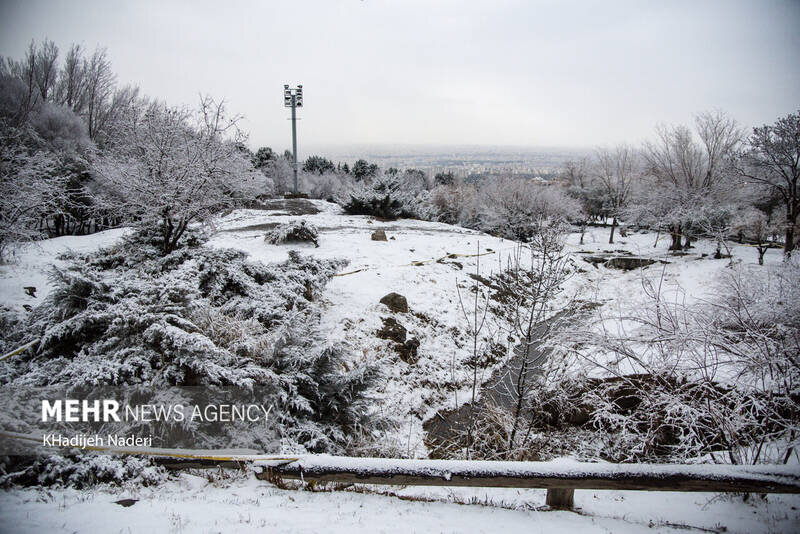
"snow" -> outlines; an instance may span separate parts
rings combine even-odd
[[[453,407],[453,395],[446,395],[429,384],[444,384],[453,380],[451,364],[456,349],[456,362],[468,356],[468,348],[454,349],[451,328],[463,329],[464,324],[456,290],[457,281],[464,287],[473,283],[467,273],[474,273],[479,260],[482,275],[498,270],[498,261],[516,248],[516,243],[471,230],[444,224],[414,220],[381,221],[365,216],[344,215],[339,206],[323,201],[311,200],[320,213],[313,215],[294,216],[256,210],[237,210],[214,222],[219,231],[210,242],[211,246],[236,248],[263,262],[283,261],[292,249],[320,258],[346,258],[349,262],[343,273],[359,272],[335,277],[327,286],[324,295],[326,310],[321,327],[331,341],[346,341],[357,349],[360,360],[376,358],[395,358],[386,340],[378,339],[375,334],[383,326],[380,318],[394,315],[379,300],[389,292],[398,292],[407,298],[411,313],[395,316],[411,335],[420,339],[420,359],[413,367],[398,360],[384,367],[388,374],[378,407],[386,413],[411,414],[412,426],[405,425],[397,439],[404,450],[411,449],[411,456],[423,456],[427,453],[422,440],[422,422],[444,406]],[[265,225],[289,222],[304,218],[319,229],[319,248],[303,244],[270,245],[264,242]],[[380,228],[386,232],[388,241],[371,241],[371,233]],[[481,253],[492,252],[480,257],[459,257],[436,261],[450,254],[472,255],[477,253],[479,244]],[[465,389],[459,398],[467,400]],[[411,262],[425,262],[419,266]],[[461,270],[453,262],[461,263]]]
[[[55,488],[0,491],[1,530],[13,525],[14,532],[107,530],[109,525],[120,531],[189,532],[252,532],[270,529],[291,532],[413,531],[464,532],[532,531],[537,532],[683,532],[694,529],[735,532],[800,532],[800,496],[772,495],[743,502],[740,496],[688,493],[576,490],[575,502],[581,513],[542,511],[544,490],[457,488],[372,488],[395,493],[405,499],[362,492],[359,485],[338,493],[281,490],[247,475],[229,480],[181,473],[176,480],[155,488],[102,487],[81,491]],[[215,221],[218,231],[209,245],[243,250],[254,259],[269,262],[286,260],[290,249],[321,258],[346,258],[350,264],[325,288],[323,328],[328,339],[346,341],[356,348],[355,360],[384,359],[386,376],[382,389],[376,392],[376,409],[405,421],[394,437],[397,449],[412,457],[425,457],[422,422],[440,409],[451,408],[467,400],[466,377],[459,375],[458,366],[468,354],[468,348],[458,348],[451,331],[466,326],[458,302],[457,283],[465,290],[479,261],[483,276],[497,268],[516,247],[513,242],[445,224],[407,220],[387,222],[343,214],[338,206],[322,201],[311,201],[321,213],[301,216],[257,210],[237,210]],[[623,251],[670,262],[626,272],[588,264],[575,257],[581,270],[568,284],[567,293],[604,303],[609,315],[643,296],[642,279],[663,280],[676,297],[693,303],[709,296],[715,290],[710,281],[725,270],[730,260],[711,260],[716,244],[700,239],[687,257],[667,255],[668,235],[653,249],[654,233],[633,233],[609,246],[607,228],[588,228],[581,246],[578,234],[569,235],[568,249],[573,252]],[[46,272],[58,255],[69,250],[87,252],[116,242],[128,230],[118,229],[87,236],[69,236],[43,241],[20,251],[12,263],[0,265],[0,301],[23,313],[22,305],[38,305],[50,290]],[[394,315],[420,342],[420,361],[412,366],[397,359],[386,341],[374,336],[382,324],[380,318],[393,315],[379,300],[393,290],[406,296],[412,313]],[[263,241],[268,226],[305,218],[320,230],[319,248],[304,244],[270,245]],[[752,247],[731,244],[732,259],[757,267],[757,252]],[[439,465],[443,480],[458,475],[458,464]],[[770,249],[764,258],[767,265],[781,261],[781,250]],[[370,233],[383,228],[390,241],[371,241]],[[125,509],[112,501],[132,497],[142,500]],[[553,471],[569,471],[570,460],[553,462]],[[37,287],[36,299],[25,294],[25,286]],[[477,258],[478,242],[482,253],[490,248],[493,253]],[[697,466],[703,470],[726,470],[718,466]],[[303,458],[305,467],[322,459]],[[453,253],[465,256],[435,261]],[[599,470],[621,468],[595,464]]]
[[[668,264],[656,264],[649,267],[625,272],[600,266],[595,268],[585,262],[588,278],[600,283],[598,297],[603,300],[614,300],[625,301],[642,293],[641,281],[643,276],[651,280],[656,280],[663,274],[668,287],[674,292],[680,287],[680,295],[686,297],[687,304],[709,296],[713,290],[712,280],[730,264],[730,259],[712,259],[717,246],[713,241],[702,239],[695,241],[687,256],[676,256],[668,253],[669,236],[661,235],[655,248],[655,234],[651,232],[632,232],[626,237],[615,236],[615,244],[608,244],[609,228],[589,227],[586,231],[583,245],[579,245],[580,234],[570,234],[567,242],[572,252],[627,252],[637,256],[663,260]],[[753,246],[728,243],[733,260],[744,264],[757,266],[758,254]],[[782,250],[769,248],[764,258],[765,266],[782,262]]]
[[[291,249],[319,258],[344,258],[350,263],[325,287],[321,333],[331,341],[345,341],[354,348],[354,367],[365,361],[381,360],[385,376],[380,390],[374,392],[376,411],[395,416],[402,424],[388,439],[394,442],[395,448],[410,457],[426,457],[422,423],[440,410],[453,409],[469,399],[469,375],[461,364],[471,353],[463,333],[467,327],[459,302],[458,283],[462,296],[466,296],[479,262],[482,276],[498,271],[518,245],[514,242],[446,224],[413,220],[381,221],[370,217],[345,215],[338,205],[319,200],[308,200],[319,212],[311,215],[291,215],[288,211],[236,210],[212,222],[217,231],[208,245],[243,250],[253,259],[269,263],[286,260]],[[608,245],[608,228],[587,228],[583,245],[578,245],[579,233],[568,235],[567,245],[581,271],[568,282],[563,296],[604,303],[602,314],[609,319],[601,325],[613,332],[636,325],[614,317],[629,311],[643,296],[643,280],[657,282],[663,276],[667,296],[691,303],[706,298],[715,289],[711,281],[728,267],[729,259],[711,260],[716,244],[709,240],[697,240],[687,257],[668,255],[669,236],[662,236],[654,249],[654,233],[631,233],[626,237],[617,236],[614,245]],[[43,241],[21,252],[14,263],[0,266],[0,299],[22,313],[22,304],[37,305],[49,291],[47,272],[49,263],[60,263],[56,256],[68,250],[83,252],[111,244],[127,232],[124,228],[86,236],[69,236]],[[419,361],[412,365],[400,360],[387,340],[377,338],[376,333],[382,326],[381,318],[393,316],[408,330],[408,336],[420,339]],[[306,220],[319,229],[319,249],[310,244],[265,244],[264,233],[277,224]],[[670,262],[628,272],[582,262],[580,252],[602,253],[606,251],[620,251]],[[390,292],[398,292],[407,298],[411,313],[394,314],[378,300]],[[757,252],[751,247],[729,243],[734,260],[757,267]],[[768,264],[781,262],[781,250],[769,249],[764,260]],[[383,228],[389,241],[371,241],[371,232]],[[37,287],[37,298],[29,297],[22,288],[31,285]],[[491,320],[487,331],[499,328],[498,322]],[[494,368],[485,369],[482,377],[488,379]],[[446,259],[448,253],[460,256]],[[475,257],[480,247],[483,256]]]
[[[56,532],[215,532],[240,533],[280,531],[289,533],[306,532],[346,533],[355,532],[528,532],[553,534],[572,533],[682,533],[698,529],[733,533],[796,532],[800,524],[799,497],[770,495],[766,500],[755,497],[745,504],[740,496],[720,497],[710,494],[604,491],[575,491],[575,503],[580,512],[544,511],[544,490],[416,488],[371,488],[389,495],[367,493],[364,486],[352,487],[345,491],[284,491],[246,475],[205,475],[182,474],[175,480],[155,488],[104,486],[82,491],[70,489],[18,489],[0,492],[0,510],[3,528],[19,533]],[[126,498],[139,499],[133,506],[123,507],[113,502]]]
[[[329,283],[324,294],[326,310],[321,327],[328,339],[348,342],[358,351],[353,365],[365,360],[384,359],[385,380],[383,389],[376,392],[376,410],[395,415],[404,422],[393,437],[397,447],[411,457],[426,457],[422,423],[442,410],[453,409],[469,399],[469,377],[461,363],[470,356],[469,343],[456,343],[453,331],[466,331],[466,322],[460,307],[457,283],[463,297],[474,282],[468,274],[476,272],[479,260],[482,277],[498,271],[517,247],[517,243],[456,226],[415,220],[382,221],[366,216],[345,215],[339,206],[323,201],[310,201],[321,212],[310,216],[258,210],[236,210],[214,222],[219,231],[210,241],[212,246],[237,248],[264,262],[284,260],[292,249],[321,258],[346,258],[349,266]],[[714,291],[713,279],[726,270],[730,259],[711,259],[717,244],[708,240],[697,240],[687,256],[668,254],[669,236],[662,235],[654,249],[655,236],[652,232],[617,235],[613,245],[608,244],[609,228],[589,227],[580,246],[577,232],[568,236],[567,246],[580,270],[567,284],[561,299],[571,297],[605,304],[601,312],[609,319],[594,326],[615,332],[636,326],[635,322],[619,320],[644,298],[643,281],[648,280],[657,285],[663,275],[664,295],[690,304],[705,299]],[[412,366],[394,356],[388,341],[375,337],[382,325],[381,318],[393,315],[379,300],[390,292],[398,292],[408,299],[410,313],[394,315],[413,337],[420,339],[419,361]],[[309,245],[271,245],[263,242],[266,227],[304,219],[319,228],[319,249]],[[624,253],[666,261],[630,272],[593,265],[579,259],[586,253]],[[729,242],[733,260],[756,266],[758,257],[754,248]],[[767,265],[781,261],[781,250],[769,249],[764,261]],[[384,229],[389,241],[371,241],[370,234],[377,229]],[[490,317],[488,330],[501,328],[501,322]],[[495,368],[486,369],[482,376],[488,380]],[[453,253],[464,256],[435,261]],[[492,251],[487,255],[475,257],[480,244],[480,252]]]
[[[35,306],[41,303],[50,291],[48,272],[52,265],[61,266],[65,263],[58,259],[59,255],[69,252],[84,253],[93,251],[99,248],[111,245],[131,231],[126,228],[119,228],[84,236],[65,236],[32,243],[19,250],[11,262],[0,265],[0,302],[20,312],[24,312],[23,305]],[[36,287],[36,297],[30,296],[22,289],[29,286]]]

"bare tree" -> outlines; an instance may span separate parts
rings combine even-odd
[[[480,274],[480,258],[481,254],[480,243],[477,242],[476,269],[471,290],[474,294],[472,305],[465,304],[460,288],[456,283],[460,309],[467,325],[467,334],[471,340],[471,355],[466,365],[471,369],[471,396],[466,433],[466,459],[471,459],[475,438],[478,389],[482,382],[482,372],[487,365],[484,357],[486,350],[486,339],[480,335],[485,326],[490,303],[489,292],[479,284]]]
[[[156,222],[159,227],[162,252],[166,254],[174,250],[190,223],[203,220],[222,208],[253,196],[263,190],[263,176],[254,169],[250,160],[240,149],[243,134],[236,127],[238,117],[226,117],[224,105],[204,97],[197,113],[183,108],[170,108],[159,103],[142,101],[131,107],[125,119],[123,137],[97,165],[99,176],[109,193],[108,203],[144,224]]]
[[[630,198],[634,183],[640,174],[640,165],[638,153],[635,149],[626,145],[621,145],[612,150],[606,149],[598,149],[595,158],[594,173],[604,188],[612,219],[612,225],[608,244],[614,244],[614,235],[618,220]]]
[[[58,73],[58,47],[51,41],[45,40],[36,52],[34,72],[36,82],[42,101],[51,101],[54,96]]]
[[[0,137],[0,260],[6,259],[11,248],[20,243],[37,239],[43,235],[39,224],[43,217],[55,210],[63,203],[66,179],[59,173],[55,172],[58,166],[58,162],[54,154],[48,151],[30,150],[24,137],[31,134],[22,129],[12,128],[3,128]]]
[[[67,54],[59,74],[56,89],[56,99],[57,103],[68,107],[76,113],[80,114],[85,111],[86,101],[86,88],[83,51],[80,45],[73,44]]]
[[[564,163],[564,167],[561,174],[561,178],[565,181],[568,187],[584,188],[588,186],[589,176],[587,158],[583,158],[579,160],[568,160]]]
[[[770,245],[769,240],[771,235],[773,235],[776,228],[775,222],[771,222],[765,213],[757,208],[752,207],[738,217],[732,229],[741,236],[753,242],[757,248],[759,266],[764,264],[764,256]]]
[[[672,217],[667,222],[672,237],[671,250],[680,250],[682,237],[686,237],[688,247],[690,236],[688,231],[693,222],[691,218],[701,213],[703,203],[712,199],[712,193],[731,188],[725,185],[732,177],[731,161],[743,135],[735,121],[720,111],[699,113],[695,118],[695,132],[684,126],[658,126],[656,140],[645,144],[644,153],[648,171],[655,180],[657,186],[663,197],[660,202],[670,204]]]
[[[40,101],[41,96],[36,83],[37,48],[32,40],[22,62],[5,57],[2,63],[2,74],[5,79],[3,88],[4,110],[4,115],[12,119],[9,126],[16,127],[26,123],[30,114]]]
[[[560,177],[569,196],[577,200],[581,206],[581,210],[579,219],[580,231],[580,245],[584,243],[585,230],[589,219],[594,217],[599,211],[598,206],[602,205],[602,201],[597,201],[601,195],[597,194],[598,189],[589,172],[589,165],[586,157],[577,161],[573,160],[569,160],[565,162]]]
[[[511,380],[511,395],[515,399],[512,415],[512,423],[508,438],[509,451],[517,445],[517,435],[521,428],[525,414],[529,409],[531,390],[535,385],[535,376],[544,364],[542,348],[560,318],[554,317],[553,300],[561,291],[571,272],[569,258],[564,249],[564,225],[558,222],[553,222],[542,218],[530,242],[527,268],[518,253],[507,270],[497,279],[504,293],[515,295],[507,305],[512,334],[520,341],[513,357],[518,360],[513,368],[515,376]]]
[[[785,205],[784,253],[788,258],[794,249],[794,235],[800,213],[800,111],[780,119],[773,124],[755,128],[748,141],[748,148],[742,165],[739,166],[739,171],[746,181],[762,184],[780,195]]]
[[[84,68],[86,88],[86,98],[87,102],[85,114],[89,136],[94,141],[103,123],[103,118],[107,111],[107,107],[114,90],[115,82],[115,76],[111,69],[111,65],[104,48],[98,48],[89,60],[84,63]]]

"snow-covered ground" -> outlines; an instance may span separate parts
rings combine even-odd
[[[416,220],[381,221],[367,216],[346,216],[338,205],[318,200],[307,201],[320,213],[291,216],[290,211],[236,210],[215,220],[211,246],[238,248],[261,262],[285,261],[291,249],[322,258],[346,258],[350,264],[328,284],[324,296],[325,313],[321,327],[329,340],[348,342],[354,349],[352,365],[381,358],[385,379],[376,395],[376,409],[405,422],[391,438],[395,448],[412,457],[426,457],[422,423],[441,410],[455,408],[469,399],[470,373],[461,363],[470,356],[470,344],[466,336],[467,324],[459,302],[459,292],[465,300],[474,281],[468,275],[479,270],[482,276],[498,271],[517,247],[516,243],[460,227]],[[613,316],[642,298],[644,277],[656,281],[663,276],[665,287],[687,302],[704,298],[714,291],[714,279],[730,264],[728,259],[712,260],[716,244],[707,240],[698,240],[688,256],[678,257],[668,254],[669,236],[662,235],[654,249],[656,235],[650,232],[616,236],[614,245],[608,245],[608,228],[587,228],[582,246],[577,233],[569,235],[567,242],[579,271],[569,280],[563,296],[604,303],[604,313]],[[23,305],[38,305],[49,290],[47,271],[51,263],[60,263],[56,256],[68,250],[88,251],[115,243],[125,232],[124,228],[86,236],[71,236],[42,241],[19,252],[15,263],[0,266],[0,301],[21,311]],[[266,228],[300,218],[310,222],[320,229],[319,248],[304,244],[271,245],[263,240]],[[404,363],[392,349],[392,342],[376,337],[384,317],[393,317],[420,343],[417,363]],[[596,267],[582,259],[588,253],[619,252],[668,261],[629,271]],[[395,314],[378,301],[392,291],[406,296],[411,313]],[[757,265],[757,254],[752,246],[729,244],[734,261]],[[766,264],[780,261],[782,251],[770,248],[765,257]],[[482,335],[497,332],[501,325],[489,319]],[[385,230],[388,241],[373,241],[370,234],[379,229]],[[37,287],[36,299],[23,291],[26,286]],[[494,369],[485,370],[486,380]]]
[[[328,493],[281,490],[248,477],[209,484],[206,478],[184,474],[175,481],[156,488],[97,488],[83,492],[71,489],[17,490],[0,492],[0,531],[143,532],[356,531],[395,532],[426,531],[657,532],[688,531],[735,532],[800,532],[800,498],[774,495],[744,504],[740,497],[703,494],[591,491],[576,491],[576,504],[582,513],[536,511],[544,502],[544,491],[526,490],[420,488],[387,489],[412,500],[349,491]],[[460,331],[466,326],[459,303],[458,283],[464,296],[478,265],[483,276],[497,269],[517,247],[513,242],[445,224],[406,220],[383,222],[368,217],[343,215],[339,207],[322,201],[311,201],[321,212],[303,216],[257,210],[238,210],[214,221],[218,231],[209,244],[243,250],[254,259],[267,262],[284,260],[291,248],[320,258],[346,258],[351,263],[329,284],[324,295],[325,314],[322,325],[330,340],[346,341],[356,349],[354,365],[361,360],[383,360],[386,377],[375,407],[406,422],[394,438],[396,447],[408,456],[425,457],[422,422],[441,408],[451,408],[467,400],[467,373],[459,363],[470,354]],[[681,298],[700,300],[714,291],[713,280],[729,264],[729,259],[713,260],[714,243],[700,240],[686,257],[667,256],[668,236],[663,236],[654,249],[654,233],[634,233],[609,245],[607,228],[589,228],[581,246],[575,233],[567,241],[580,270],[570,281],[565,291],[581,299],[601,302],[610,310],[642,297],[642,278],[663,279],[670,288],[682,288]],[[18,309],[39,304],[48,292],[47,268],[65,250],[88,251],[116,242],[126,230],[114,230],[93,235],[47,240],[19,252],[15,263],[0,266],[0,302]],[[269,245],[263,239],[266,227],[298,218],[305,219],[320,228],[319,248],[307,245]],[[399,359],[386,340],[375,337],[384,317],[394,316],[420,342],[418,363],[408,364]],[[581,259],[579,251],[596,253],[621,250],[670,262],[630,271],[594,267]],[[411,314],[393,314],[378,300],[391,291],[406,296]],[[731,244],[732,259],[756,266],[758,256],[752,247]],[[141,500],[128,509],[112,502],[129,496]],[[370,234],[377,229],[385,230],[389,241],[371,241]],[[780,262],[780,250],[768,250],[766,263]],[[25,294],[26,286],[37,287],[36,298]]]
[[[475,283],[468,275],[479,270],[484,277],[506,265],[517,247],[517,243],[447,224],[410,220],[382,222],[371,217],[345,215],[339,206],[323,201],[311,201],[321,213],[310,215],[290,215],[285,212],[238,210],[216,221],[219,231],[211,241],[212,246],[237,248],[264,262],[284,260],[291,248],[322,258],[342,257],[350,260],[344,275],[333,278],[324,295],[328,307],[322,325],[329,339],[351,342],[363,360],[388,359],[384,369],[387,375],[378,403],[383,413],[402,414],[406,422],[396,435],[397,446],[409,456],[425,457],[427,451],[423,442],[422,423],[441,409],[451,409],[469,400],[469,373],[461,363],[470,356],[470,344],[463,333],[468,328],[459,301],[459,285],[462,298],[467,299],[469,286]],[[714,280],[731,260],[712,260],[716,243],[701,239],[686,257],[668,255],[669,237],[662,235],[654,249],[655,234],[650,232],[616,236],[614,245],[608,245],[609,228],[588,228],[582,246],[579,233],[569,235],[567,243],[579,270],[567,283],[563,296],[603,303],[611,315],[642,298],[644,277],[655,281],[663,276],[666,291],[687,302],[703,298],[714,291]],[[264,242],[265,226],[304,218],[320,229],[319,245],[271,245]],[[394,316],[408,331],[408,335],[420,339],[418,363],[404,364],[392,351],[390,342],[376,337],[383,317]],[[668,261],[629,271],[594,266],[582,260],[583,253],[620,252]],[[393,315],[379,300],[392,291],[406,296],[411,313]],[[734,260],[757,265],[757,252],[750,246],[729,244]],[[781,250],[769,249],[764,260],[767,264],[781,260]],[[388,241],[372,241],[370,235],[377,229],[385,230]],[[482,335],[502,327],[489,319]],[[436,262],[450,253],[460,256]],[[494,369],[484,371],[487,379]]]
[[[575,495],[577,512],[543,511],[545,490],[414,488],[372,487],[377,491],[395,495],[363,493],[361,488],[330,492],[316,492],[279,489],[245,474],[226,480],[210,480],[204,475],[183,474],[176,480],[155,488],[100,487],[89,490],[59,489],[25,489],[0,492],[0,531],[23,533],[56,532],[159,532],[190,533],[307,532],[345,533],[356,532],[464,532],[607,533],[666,532],[792,533],[800,531],[800,497],[775,495],[745,503],[740,496],[723,496],[701,493],[637,492],[576,490]],[[114,502],[123,499],[139,499],[133,506],[124,507]]]
[[[219,232],[210,240],[212,246],[237,248],[246,252],[253,258],[265,262],[285,260],[290,249],[323,258],[346,258],[349,262],[343,272],[328,284],[324,297],[327,309],[321,327],[331,341],[346,341],[356,349],[354,366],[361,360],[387,359],[386,365],[382,366],[388,376],[378,394],[379,409],[389,414],[405,414],[407,421],[397,438],[397,446],[411,456],[425,456],[426,450],[422,441],[422,423],[443,407],[453,407],[457,395],[461,402],[467,399],[466,374],[458,364],[469,355],[469,347],[456,348],[452,333],[465,327],[456,286],[457,282],[461,284],[464,298],[469,294],[463,288],[473,283],[466,274],[475,272],[478,260],[483,275],[498,268],[497,259],[513,251],[516,243],[451,225],[414,220],[382,222],[371,217],[343,215],[340,206],[322,201],[311,201],[321,212],[314,215],[292,216],[256,210],[238,210],[215,222]],[[299,218],[311,221],[320,231],[319,248],[308,245],[271,245],[264,242],[264,224],[287,222]],[[402,362],[392,350],[389,341],[377,338],[376,333],[382,326],[381,318],[394,316],[408,331],[408,336],[420,339],[419,361],[413,365]],[[407,298],[410,313],[396,315],[378,301],[393,291]],[[388,241],[373,241],[370,234],[379,228],[385,231]],[[462,387],[460,394],[446,393],[444,386],[455,383]],[[436,262],[449,254],[465,255]],[[483,257],[468,257],[478,253],[478,246]]]
[[[65,236],[46,240],[30,244],[19,250],[10,263],[0,264],[0,302],[24,313],[23,305],[38,306],[50,291],[48,272],[53,265],[62,266],[63,262],[58,259],[60,255],[71,251],[81,253],[91,252],[99,248],[113,244],[130,230],[126,228],[109,230],[86,236]],[[36,287],[35,297],[26,293],[24,287]]]

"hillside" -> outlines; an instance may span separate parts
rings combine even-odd
[[[398,426],[387,435],[386,449],[409,457],[427,457],[423,423],[441,411],[456,409],[470,399],[471,371],[465,364],[472,352],[464,310],[469,316],[475,272],[485,278],[501,271],[519,248],[517,243],[452,225],[414,220],[381,221],[371,217],[346,215],[338,205],[318,200],[271,201],[264,209],[239,209],[213,220],[215,232],[207,246],[243,250],[251,259],[266,263],[286,261],[290,250],[322,259],[344,259],[349,263],[329,282],[322,296],[323,314],[319,332],[326,340],[345,342],[351,349],[351,367],[377,362],[386,377],[372,394],[375,412],[389,414]],[[567,236],[567,251],[571,254],[572,274],[558,299],[597,302],[607,324],[615,324],[612,315],[632,310],[643,296],[643,280],[663,281],[665,293],[685,302],[701,301],[714,292],[717,276],[728,269],[729,260],[712,260],[715,244],[700,240],[686,256],[667,254],[665,237],[654,249],[654,233],[633,233],[608,246],[606,228],[588,228],[581,246],[578,233]],[[123,228],[81,237],[70,236],[46,240],[23,250],[14,263],[0,267],[0,298],[24,315],[23,305],[38,305],[49,292],[48,264],[60,264],[59,255],[67,251],[84,252],[110,245],[127,232]],[[265,231],[292,220],[304,220],[319,228],[319,247],[304,243],[274,245],[264,242]],[[395,341],[377,336],[387,318],[392,318],[406,330],[406,338],[420,341],[414,358],[402,353]],[[598,265],[596,258],[605,259],[628,255],[651,259],[655,263],[642,269],[624,270]],[[490,309],[482,337],[502,340],[507,325]],[[409,312],[396,314],[379,301],[393,291],[407,298]],[[756,265],[757,254],[750,246],[730,244],[734,261]],[[487,381],[499,368],[510,346],[498,344],[496,361],[480,371],[479,383]],[[767,265],[780,261],[780,252],[772,249],[766,255]],[[370,236],[377,230],[385,231],[387,241],[373,241]],[[25,293],[27,286],[36,286],[36,298]],[[572,330],[586,329],[579,323]]]

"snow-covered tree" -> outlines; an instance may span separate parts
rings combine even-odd
[[[59,209],[65,198],[66,178],[57,172],[60,163],[50,151],[34,148],[38,142],[29,138],[36,138],[36,134],[26,129],[7,127],[0,124],[0,187],[0,260],[6,259],[13,245],[23,242],[35,240],[43,235],[40,225],[42,218]]]
[[[641,163],[639,154],[633,147],[621,145],[612,150],[608,149],[598,149],[594,157],[593,171],[597,180],[603,187],[607,204],[607,210],[612,218],[612,225],[608,244],[613,244],[615,230],[620,217],[629,202],[634,185],[641,175]]]
[[[778,193],[783,201],[785,214],[784,243],[784,254],[789,257],[794,249],[795,233],[800,215],[800,111],[782,118],[772,124],[753,129],[753,133],[748,140],[748,149],[739,171],[747,181],[764,185],[769,189]]]
[[[147,400],[175,387],[195,386],[258,389],[260,403],[273,406],[274,424],[265,429],[263,423],[240,434],[241,428],[226,427],[213,434],[199,429],[174,446],[197,447],[249,446],[279,452],[281,447],[288,451],[343,452],[376,420],[368,421],[369,401],[365,394],[376,378],[376,366],[363,362],[353,366],[351,346],[328,342],[320,331],[319,295],[334,273],[344,265],[343,261],[314,259],[291,252],[286,263],[268,265],[250,261],[242,251],[204,247],[201,232],[192,228],[185,245],[163,257],[158,228],[139,229],[116,246],[90,255],[67,258],[65,267],[52,271],[53,290],[44,304],[33,311],[18,328],[0,333],[3,347],[39,338],[36,350],[13,359],[4,368],[0,382],[6,385],[57,386],[68,388],[128,387],[141,386]]]
[[[237,117],[227,118],[223,103],[215,103],[211,98],[203,98],[198,111],[194,112],[184,108],[167,107],[160,103],[142,101],[130,107],[118,139],[96,166],[100,178],[110,192],[106,201],[145,225],[157,220],[162,233],[162,250],[165,255],[174,249],[191,222],[203,220],[222,208],[254,197],[265,189],[263,175],[255,170],[250,160],[237,146],[243,136],[236,127]]]
[[[306,159],[302,166],[303,172],[310,173],[315,173],[321,175],[327,173],[332,173],[335,171],[335,167],[332,161],[324,157],[313,155]]]
[[[341,202],[346,212],[353,214],[371,215],[388,219],[395,219],[399,217],[411,217],[416,216],[417,209],[422,202],[425,192],[420,184],[410,183],[404,175],[384,173],[373,179],[364,179],[358,180],[347,189]]]
[[[477,194],[476,187],[472,184],[467,184],[460,180],[456,180],[452,185],[440,185],[431,190],[430,194],[431,218],[449,224],[455,224],[473,228],[477,223]]]
[[[759,265],[763,265],[764,256],[769,247],[771,235],[774,235],[779,228],[774,221],[770,221],[767,215],[762,211],[754,207],[751,207],[739,216],[733,226],[732,230],[742,237],[755,244],[758,255],[758,259]]]
[[[541,185],[529,180],[501,177],[486,182],[479,188],[479,225],[482,230],[499,234],[506,238],[527,241],[537,232],[538,226],[542,220],[557,221],[571,221],[580,219],[580,204],[559,189]]]
[[[704,206],[708,203],[720,202],[720,198],[732,190],[733,173],[732,160],[743,136],[735,120],[720,112],[707,112],[696,115],[694,132],[685,126],[658,126],[656,140],[645,144],[644,154],[652,184],[643,186],[648,192],[637,199],[636,203],[653,202],[659,205],[654,209],[641,210],[654,215],[666,212],[666,216],[662,218],[661,225],[669,228],[672,239],[670,250],[680,250],[681,238],[685,236],[688,244],[692,235],[692,228],[697,226],[697,218],[702,216]]]
[[[354,164],[350,172],[352,174],[356,181],[369,180],[378,176],[379,169],[377,164],[371,164],[363,159],[359,159]]]

